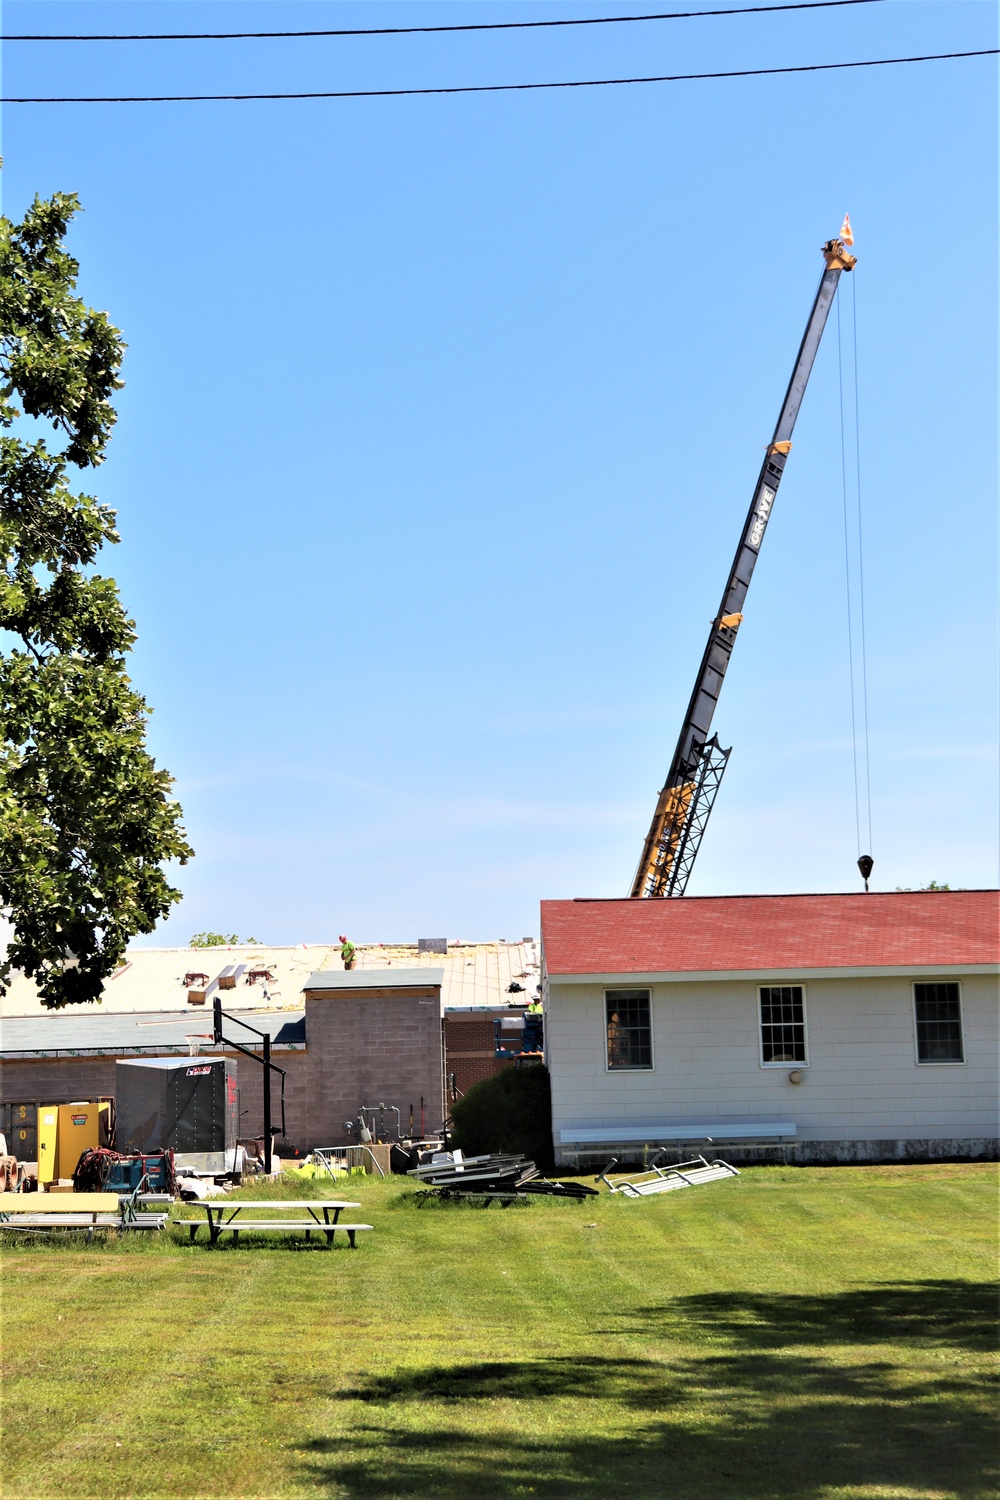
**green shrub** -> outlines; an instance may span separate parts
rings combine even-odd
[[[468,1155],[495,1153],[523,1154],[533,1159],[544,1172],[553,1169],[550,1085],[548,1071],[543,1065],[535,1064],[525,1067],[508,1067],[495,1077],[475,1084],[452,1107],[452,1144]]]

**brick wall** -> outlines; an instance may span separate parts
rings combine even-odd
[[[511,1060],[496,1058],[494,1019],[507,1012],[497,1011],[486,1014],[471,1012],[465,1014],[447,1012],[444,1021],[446,1084],[449,1099],[453,1098],[452,1087],[460,1095],[465,1093],[473,1084],[495,1076],[505,1068],[513,1065]]]

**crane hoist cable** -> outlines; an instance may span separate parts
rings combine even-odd
[[[859,592],[861,639],[861,654],[865,763],[865,775],[869,852],[872,846],[868,697],[867,679],[863,536],[859,396],[856,282],[852,279],[852,304],[855,411],[855,438],[858,527]]]
[[[852,282],[851,322],[852,326],[853,392],[850,415],[853,419],[853,429],[849,434],[842,324],[839,303],[837,309],[838,357],[845,583],[855,817],[858,862],[867,888],[872,866],[871,854],[872,840],[869,730],[864,591],[864,568],[857,335],[856,283]],[[856,544],[853,560],[848,475],[848,446],[854,449],[855,528]],[[862,824],[866,828],[868,855],[862,852]],[[859,768],[859,707],[860,714],[861,764]],[[857,577],[856,591],[853,581],[855,572]]]
[[[846,437],[842,347],[842,334],[840,308],[838,303],[837,316],[838,372],[840,423],[840,435],[845,588],[850,704],[852,755],[857,857],[861,856],[860,803],[858,772],[856,712],[856,694],[854,673],[853,624],[851,593],[851,573],[847,481]]]

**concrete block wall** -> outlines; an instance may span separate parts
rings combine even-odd
[[[395,1106],[400,1110],[403,1132],[407,1132],[412,1105],[415,1132],[421,1129],[420,1100],[424,1101],[424,1128],[427,1133],[440,1131],[444,1116],[444,1075],[440,987],[393,988],[389,985],[379,989],[370,988],[306,991],[307,1144],[311,1147],[352,1143],[344,1123],[355,1119],[361,1104]]]
[[[4,1103],[65,1103],[114,1095],[116,1060],[112,1057],[78,1058],[59,1057],[51,1058],[5,1060],[0,1063],[0,1100]]]
[[[274,1149],[280,1159],[294,1155],[296,1147],[303,1156],[307,1150],[308,1128],[308,1092],[307,1051],[289,1052],[273,1051],[272,1062],[285,1071],[285,1102],[286,1134],[274,1136]],[[239,1134],[241,1139],[260,1138],[263,1131],[263,1068],[237,1053],[240,1119]],[[271,1095],[272,1127],[281,1125],[281,1079],[272,1074]]]

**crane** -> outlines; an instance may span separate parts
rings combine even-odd
[[[659,797],[630,893],[632,898],[683,896],[731,751],[720,746],[718,734],[709,737],[713,716],[742,618],[742,609],[790,449],[795,424],[841,274],[853,270],[857,259],[849,253],[844,239],[832,238],[822,248],[825,265],[771,442],[767,449],[719,609],[715,616],[670,768]]]

